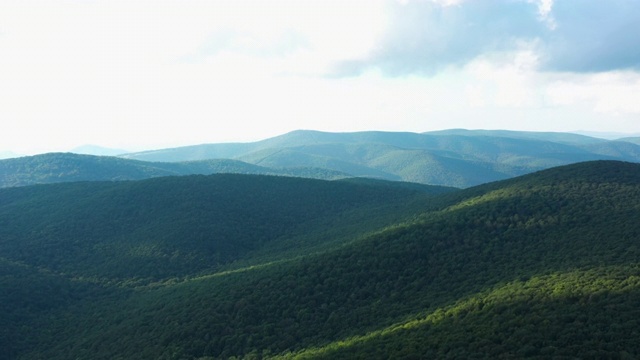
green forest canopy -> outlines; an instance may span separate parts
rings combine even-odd
[[[639,258],[640,164],[600,161],[556,168],[510,180],[457,191],[443,188],[413,189],[383,182],[325,181],[242,175],[170,178],[118,183],[73,183],[0,190],[0,280],[3,287],[0,344],[9,358],[174,359],[241,358],[401,358],[635,358],[640,356],[638,317],[640,274]]]

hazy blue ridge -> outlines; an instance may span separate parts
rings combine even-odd
[[[301,130],[253,143],[208,144],[127,154],[115,158],[86,156],[58,153],[4,160],[0,160],[0,186],[15,186],[66,181],[135,180],[159,176],[223,173],[264,174],[315,178],[328,180],[350,177],[362,177],[464,188],[521,175],[548,168],[592,160],[613,160],[640,162],[640,145],[627,141],[612,141],[567,133],[545,133],[492,130],[455,130],[421,133],[371,131],[350,133],[335,133]]]
[[[557,132],[545,132],[523,131],[499,130],[478,130],[456,129],[448,129],[448,130],[432,131],[423,133],[423,134],[440,135],[453,135],[476,136],[482,136],[503,137],[521,139],[541,140],[571,144],[591,144],[606,141],[605,139],[573,133]]]
[[[106,156],[98,156],[67,153],[50,153],[41,155],[0,160],[0,187],[21,186],[39,184],[79,181],[99,181],[140,180],[154,177],[199,174],[229,173],[250,174],[263,174],[328,179],[337,179],[353,176],[349,174],[329,169],[300,166],[283,169],[277,169],[269,168],[231,159],[215,159],[199,161],[179,162],[149,162]]]
[[[547,168],[591,160],[605,160],[640,161],[640,155],[636,146],[570,133],[508,131],[502,130],[472,130],[454,129],[442,131],[421,133],[371,131],[350,133],[331,133],[316,131],[300,130],[258,142],[241,144],[214,144],[129,154],[124,156],[131,158],[149,159],[170,161],[174,160],[199,159],[211,155],[219,156],[224,155],[253,164],[277,168],[285,168],[299,166],[312,166],[359,176],[461,187],[467,187],[520,175]]]
[[[640,145],[640,137],[627,137],[625,138],[621,138],[617,140],[619,141],[623,141],[630,142],[635,144]]]

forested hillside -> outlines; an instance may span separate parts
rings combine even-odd
[[[69,153],[50,153],[34,156],[0,160],[0,188],[41,184],[81,181],[102,181],[139,180],[157,177],[200,174],[205,175],[221,173],[278,175],[311,178],[328,179],[336,179],[349,177],[350,175],[332,170],[309,167],[293,167],[285,169],[270,168],[251,164],[237,160],[223,159],[215,159],[172,163],[152,162],[124,159],[116,157],[84,155]]]
[[[551,167],[592,160],[614,160],[640,162],[640,146],[631,138],[624,141],[611,141],[569,133],[524,132],[497,130],[469,130],[455,129],[420,134],[385,132],[330,133],[315,131],[297,131],[253,143],[208,144],[125,154],[119,157],[82,155],[67,153],[54,153],[12,159],[0,160],[0,187],[79,181],[138,180],[160,176],[225,173],[276,175],[332,180],[353,177],[361,177],[463,188],[522,175]]]
[[[623,141],[632,143],[640,145],[640,137],[629,137],[625,138],[619,139],[619,141]]]
[[[122,157],[148,161],[179,161],[224,158],[234,159],[257,165],[273,168],[284,168],[306,166],[337,171],[355,176],[362,176],[448,186],[467,187],[509,178],[552,167],[592,160],[615,160],[640,162],[640,146],[632,141],[608,141],[603,139],[568,133],[509,131],[501,130],[474,130],[454,129],[424,133],[370,131],[349,133],[331,133],[316,131],[296,131],[258,142],[238,144],[209,144],[128,154]]]
[[[0,243],[5,257],[26,265],[76,277],[96,277],[118,283],[136,281],[144,283],[220,270],[222,266],[241,259],[253,251],[273,247],[292,236],[309,235],[307,240],[335,230],[328,226],[333,223],[348,224],[352,217],[370,217],[360,220],[385,222],[387,217],[401,216],[406,211],[397,208],[430,193],[452,191],[448,188],[420,186],[410,188],[399,183],[351,181],[332,182],[284,177],[221,174],[208,176],[166,177],[136,182],[85,182],[3,189],[0,193]]]
[[[56,184],[0,190],[0,277],[2,294],[0,345],[9,359],[227,359],[231,358],[262,359],[577,358],[640,358],[640,262],[640,221],[640,164],[599,160],[555,168],[517,178],[461,190],[362,180],[332,181],[240,175],[175,177],[132,182]]]

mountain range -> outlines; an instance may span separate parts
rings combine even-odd
[[[630,358],[640,358],[640,262],[640,163],[600,160],[555,167],[514,178],[461,189],[359,178],[328,181],[291,177],[238,174],[168,176],[132,181],[88,181],[0,188],[0,334],[1,359],[289,359]]]
[[[208,144],[124,154],[114,157],[83,156],[63,153],[48,154],[4,160],[0,160],[0,187],[57,182],[88,180],[135,180],[152,177],[176,175],[224,173],[264,174],[329,179],[361,177],[464,188],[517,176],[552,167],[592,160],[612,160],[640,162],[640,145],[636,137],[613,141],[569,133],[452,129],[426,133],[365,132],[347,133],[335,133],[301,130],[257,142]]]

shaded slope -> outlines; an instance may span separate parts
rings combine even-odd
[[[9,159],[0,161],[0,187],[15,186],[21,186],[42,183],[51,183],[75,181],[118,180],[130,180],[169,175],[178,175],[175,171],[160,168],[154,164],[111,157],[102,157],[65,153],[50,153],[41,155]]]
[[[136,182],[85,182],[3,189],[0,193],[0,244],[6,257],[33,267],[77,277],[92,277],[111,282],[150,282],[214,271],[234,261],[241,260],[247,253],[294,235],[304,235],[310,239],[316,232],[328,232],[332,224],[347,223],[354,216],[362,217],[367,213],[369,218],[380,222],[366,225],[375,228],[394,218],[398,206],[422,197],[428,192],[441,192],[450,190],[435,187],[413,188],[386,183],[331,182],[296,178],[223,174],[206,176],[167,177]],[[380,214],[370,214],[374,210]]]
[[[115,317],[113,307],[136,294],[126,288],[175,283],[189,278],[266,261],[277,262],[332,246],[400,220],[412,212],[410,204],[419,199],[452,190],[411,184],[358,180],[331,182],[291,178],[237,175],[167,177],[137,182],[82,182],[0,189],[0,284],[3,290],[0,295],[3,305],[0,315],[3,324],[0,336],[1,358],[18,358],[23,351],[36,348],[44,343],[59,342],[58,334],[66,334],[77,325],[85,326],[92,322],[99,323],[106,313],[97,317],[95,311],[108,310]],[[101,358],[103,354],[95,354],[90,358]],[[66,324],[64,329],[56,329],[59,324]]]
[[[48,337],[45,333],[41,339],[34,335],[49,325],[46,318],[60,311],[77,306],[88,299],[117,298],[125,292],[120,289],[114,288],[106,289],[96,284],[71,279],[51,273],[45,269],[35,268],[26,264],[0,257],[0,302],[2,306],[0,313],[0,348],[2,348],[1,359],[17,359],[22,351],[35,348]]]
[[[88,301],[74,314],[54,313],[47,326],[58,336],[25,354],[24,358],[90,357],[95,358],[228,358],[232,357],[265,358],[276,356],[310,358],[419,358],[430,355],[453,358],[486,357],[488,353],[499,357],[572,356],[585,357],[635,355],[640,353],[633,321],[637,315],[640,223],[635,220],[640,209],[640,167],[636,164],[602,161],[563,167],[449,194],[423,202],[421,214],[416,220],[394,226],[306,256],[290,257],[248,268],[208,275],[154,289],[141,289],[132,295],[99,302]],[[610,333],[582,329],[605,327]],[[597,317],[603,305],[605,317]],[[87,325],[86,317],[95,319]]]
[[[136,180],[165,176],[201,174],[206,175],[220,173],[253,174],[279,175],[326,179],[336,179],[351,176],[334,170],[305,166],[291,167],[287,169],[274,169],[229,159],[215,159],[173,163],[149,162],[105,156],[96,156],[67,153],[50,153],[41,155],[4,160],[0,160],[0,187],[23,186],[27,185],[81,181],[103,181]]]

